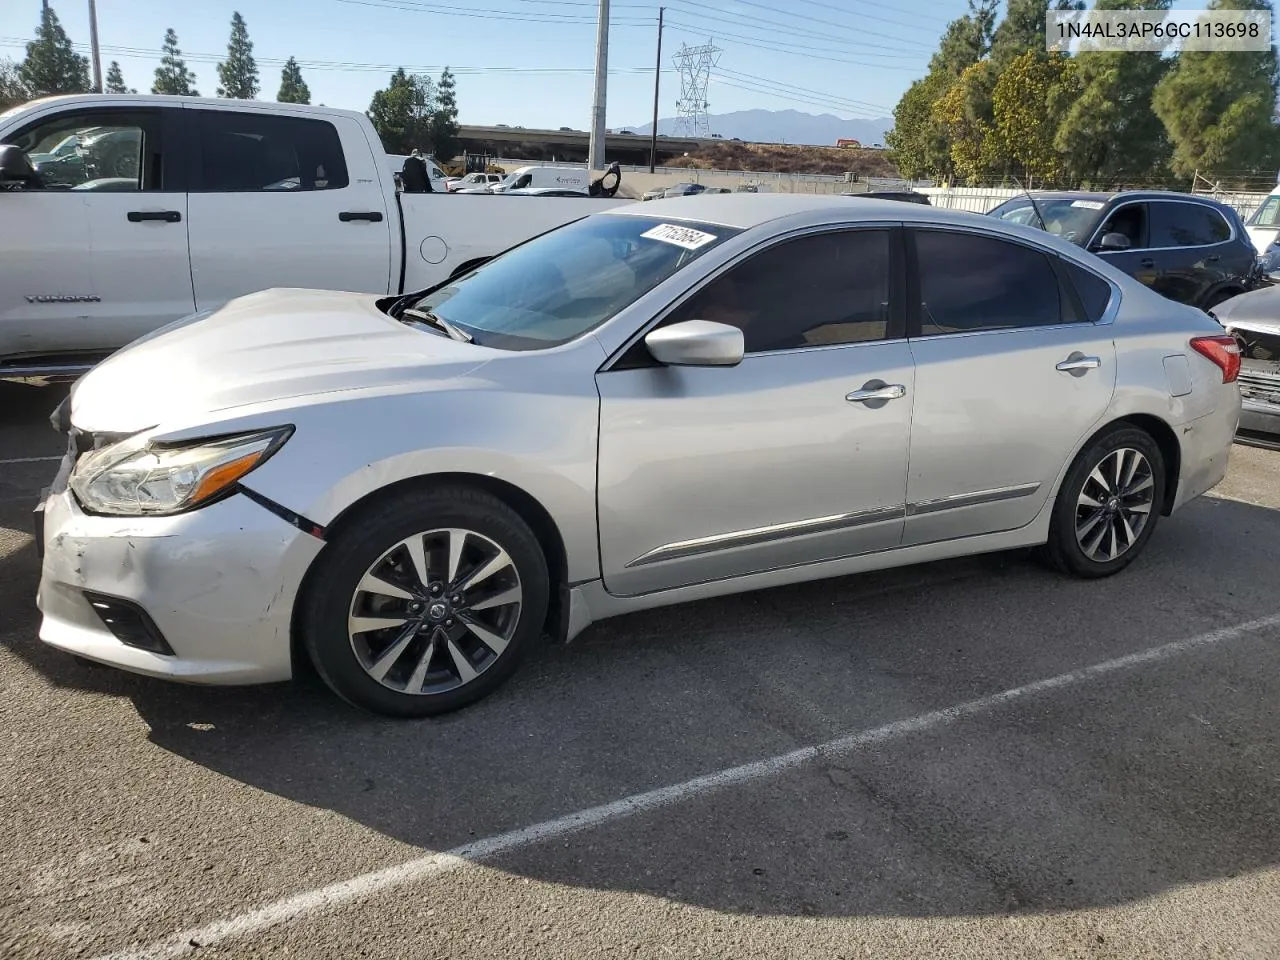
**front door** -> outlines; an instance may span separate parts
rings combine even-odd
[[[240,111],[218,111],[193,108],[185,111],[198,155],[191,177],[190,216],[192,274],[198,308],[216,307],[239,295],[276,287],[315,288],[387,294],[391,283],[391,242],[394,210],[388,210],[382,187],[388,172],[374,167],[374,154],[359,125],[348,119]]]
[[[601,401],[598,488],[602,569],[606,589],[617,595],[632,595],[793,565],[894,548],[900,540],[914,378],[894,273],[899,235],[888,227],[804,235],[779,242],[720,273],[661,322],[703,319],[735,324],[743,329],[747,355],[737,367],[664,367],[649,359],[641,343],[635,359],[597,375]]]
[[[1089,248],[1117,269],[1133,277],[1148,287],[1160,289],[1160,263],[1155,252],[1150,249],[1148,205],[1142,201],[1122,204],[1113,209],[1096,232]],[[1130,247],[1122,251],[1102,251],[1097,248],[1098,241],[1107,233],[1120,233],[1130,241]]]
[[[1015,529],[1032,521],[1045,504],[1068,455],[1093,429],[1109,405],[1116,380],[1115,352],[1109,326],[1093,323],[1107,311],[1106,281],[1061,260],[1058,271],[1047,254],[1022,244],[960,231],[915,230],[920,295],[919,318],[910,343],[917,373],[903,544],[916,544]]]
[[[0,193],[0,218],[13,228],[0,237],[0,357],[107,352],[194,309],[188,254],[187,199],[178,182],[169,118],[177,110],[90,107],[40,116],[5,139],[33,155],[41,181],[41,188]]]

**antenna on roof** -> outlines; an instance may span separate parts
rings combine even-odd
[[[1031,203],[1042,230],[1048,231],[1046,223],[1034,197],[1020,182],[1018,178],[1014,176],[1015,185],[1025,194]]]

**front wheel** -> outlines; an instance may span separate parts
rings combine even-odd
[[[1049,563],[1063,572],[1085,578],[1105,577],[1119,572],[1136,558],[1154,532],[1165,496],[1165,465],[1160,449],[1148,433],[1135,427],[1119,426],[1096,438],[1078,457],[1067,474],[1054,507],[1048,541],[1042,551]]]
[[[333,691],[360,708],[394,717],[421,717],[458,709],[491,693],[513,672],[521,657],[540,635],[547,610],[549,583],[546,561],[536,537],[518,514],[501,500],[466,486],[423,491],[410,491],[380,503],[343,529],[318,560],[302,612],[303,639],[319,673]]]

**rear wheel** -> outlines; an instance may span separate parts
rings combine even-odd
[[[1120,425],[1098,437],[1079,455],[1066,476],[1056,502],[1043,555],[1056,569],[1084,578],[1104,577],[1119,572],[1139,555],[1154,531],[1164,499],[1165,467],[1161,451],[1149,434],[1139,428]]]
[[[345,528],[319,559],[303,612],[304,641],[318,672],[332,690],[356,706],[385,715],[404,717],[428,716],[460,708],[489,694],[505,681],[540,634],[547,609],[549,585],[546,563],[537,539],[517,513],[499,499],[465,486],[422,492],[411,491],[384,502]]]

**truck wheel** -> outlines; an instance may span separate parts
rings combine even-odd
[[[352,704],[375,713],[397,717],[422,717],[451,711],[481,699],[506,680],[541,634],[549,598],[549,575],[538,540],[520,516],[501,500],[471,487],[455,486],[425,491],[408,491],[383,501],[344,528],[320,556],[301,611],[304,643],[319,673],[331,689]]]
[[[1060,571],[1082,578],[1106,577],[1119,572],[1139,555],[1154,531],[1164,499],[1165,467],[1160,449],[1148,433],[1135,427],[1119,425],[1092,441],[1086,449],[1081,452],[1065,478],[1053,510],[1048,541],[1042,549],[1043,558]]]

